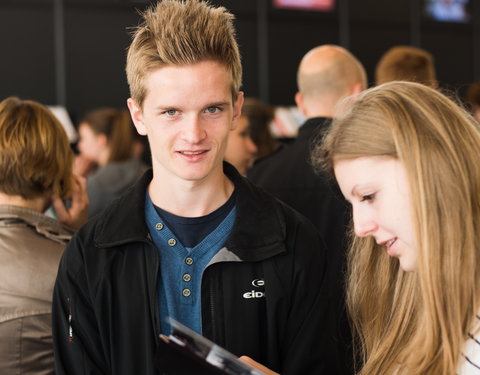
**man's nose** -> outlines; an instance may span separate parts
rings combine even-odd
[[[193,144],[201,142],[202,140],[206,138],[206,132],[201,119],[195,116],[196,117],[192,117],[185,120],[184,128],[182,134],[184,140],[188,142]]]

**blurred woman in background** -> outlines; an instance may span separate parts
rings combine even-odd
[[[224,158],[229,163],[236,167],[240,174],[245,175],[247,171],[253,164],[258,149],[256,145],[253,141],[250,134],[250,124],[247,118],[243,115],[238,118],[237,123],[235,128],[229,132],[227,145]]]
[[[274,117],[274,109],[270,106],[265,104],[257,98],[246,97],[242,109],[242,116],[249,120],[250,136],[257,148],[255,158],[259,159],[270,154],[276,150],[278,143],[270,129],[270,125]]]
[[[256,98],[245,98],[241,117],[238,119],[236,128],[229,133],[228,143],[225,155],[225,160],[235,166],[242,175],[246,175],[247,171],[253,164],[255,160],[263,157],[271,153],[275,150],[277,143],[271,132],[269,127],[273,117],[273,110]]]
[[[141,159],[141,153],[133,135],[135,129],[127,109],[101,108],[89,112],[83,117],[78,129],[80,138],[77,146],[80,154],[76,161],[75,170],[87,176],[87,190],[90,201],[89,216],[95,215],[130,187],[144,173],[147,168]],[[88,173],[91,165],[95,166],[92,173]]]

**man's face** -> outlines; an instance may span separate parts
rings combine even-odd
[[[231,91],[231,75],[223,65],[213,61],[205,61],[191,65],[162,67],[150,73],[147,79],[147,94],[141,109],[131,98],[128,102],[132,117],[139,134],[148,136],[152,155],[152,162],[154,170],[154,177],[169,181],[176,179],[187,181],[203,181],[217,177],[223,172],[222,163],[226,147],[229,131],[233,129],[240,114],[243,101],[243,93],[239,93],[234,103]]]

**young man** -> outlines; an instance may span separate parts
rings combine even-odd
[[[144,13],[145,22],[136,31],[128,53],[126,70],[131,92],[128,105],[138,133],[148,136],[152,155],[153,172],[149,173],[130,191],[84,227],[73,239],[61,262],[54,295],[54,328],[57,374],[152,374],[166,371],[154,367],[154,353],[163,351],[158,334],[170,334],[166,317],[171,316],[238,355],[245,354],[284,374],[322,374],[324,356],[326,304],[324,246],[313,226],[297,213],[254,187],[223,159],[229,132],[235,128],[242,106],[240,57],[230,13],[197,0],[183,2],[166,0]]]

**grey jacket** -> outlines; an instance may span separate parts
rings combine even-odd
[[[72,235],[71,231],[55,220],[31,209],[9,206],[0,206],[0,374],[54,374],[51,327],[51,306],[53,287],[60,259],[66,244]]]

